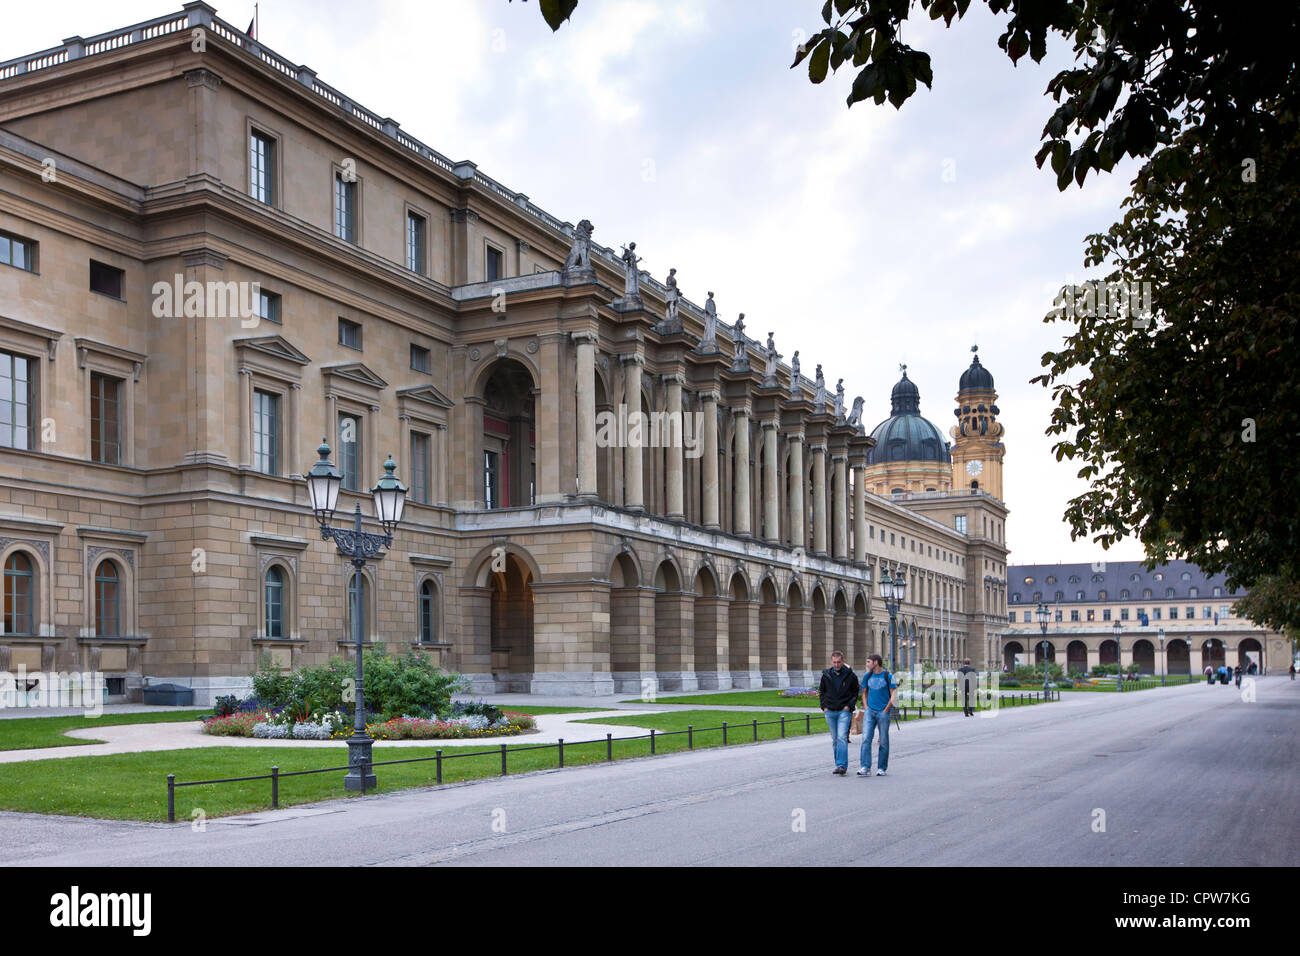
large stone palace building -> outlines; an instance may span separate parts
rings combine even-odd
[[[192,685],[198,702],[244,687],[262,658],[290,667],[348,653],[350,596],[358,596],[367,640],[430,654],[484,690],[601,694],[642,688],[755,687],[810,682],[837,646],[860,668],[868,651],[889,649],[889,619],[875,586],[885,568],[909,583],[898,626],[912,660],[995,660],[1007,612],[1001,433],[991,375],[975,360],[961,377],[951,444],[919,414],[919,392],[905,374],[894,390],[892,415],[868,434],[858,405],[778,360],[773,341],[760,344],[676,290],[637,271],[633,246],[622,256],[466,163],[452,161],[218,18],[211,6],[191,1],[181,12],[0,64],[0,558],[5,580],[0,669],[103,671],[116,699],[132,697],[147,679]],[[373,529],[367,493],[391,452],[411,495],[391,549],[357,576],[314,522],[302,483],[323,433],[345,478],[338,521],[359,501]],[[649,440],[633,438],[638,414],[650,415]]]
[[[1006,667],[1021,663],[1041,664],[1043,656],[1071,671],[1087,672],[1101,664],[1136,665],[1143,674],[1199,674],[1204,667],[1256,663],[1261,669],[1286,670],[1292,658],[1289,640],[1283,634],[1258,626],[1236,614],[1233,607],[1246,593],[1228,587],[1224,574],[1208,575],[1189,562],[1175,561],[1148,569],[1139,561],[1030,565],[1012,565],[1009,570],[1008,626],[1001,635],[1001,657]],[[1048,609],[1047,633],[1043,633],[1035,615],[1040,603]]]

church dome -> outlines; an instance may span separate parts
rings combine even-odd
[[[949,445],[939,428],[921,415],[919,389],[907,376],[904,369],[903,377],[894,387],[891,393],[891,416],[873,429],[871,436],[877,443],[867,453],[867,465],[903,461],[925,461],[951,464]]]
[[[978,354],[974,354],[971,365],[961,376],[959,382],[959,392],[978,389],[983,390],[994,390],[994,381],[992,375],[979,361]]]

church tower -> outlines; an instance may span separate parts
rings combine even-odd
[[[960,377],[955,415],[959,423],[949,430],[953,441],[951,452],[954,489],[977,489],[985,491],[999,500],[1004,500],[1002,468],[1005,448],[1002,442],[1003,426],[996,420],[999,413],[993,377],[980,363],[977,345],[970,350],[974,353],[970,367]]]

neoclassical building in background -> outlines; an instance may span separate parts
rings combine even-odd
[[[190,684],[200,702],[243,687],[263,656],[290,667],[349,652],[349,595],[360,593],[367,639],[417,650],[470,677],[478,691],[604,694],[656,680],[661,688],[780,686],[811,681],[836,646],[859,668],[868,651],[888,649],[888,619],[875,586],[884,568],[909,582],[899,628],[914,660],[995,659],[1007,612],[1001,433],[991,375],[975,360],[960,380],[951,444],[919,412],[919,393],[906,374],[894,389],[891,416],[869,434],[838,392],[780,362],[775,351],[682,297],[675,286],[627,269],[627,260],[465,162],[453,162],[193,2],[174,14],[0,64],[0,558],[5,578],[0,670],[102,670],[115,698],[132,697],[145,680]],[[411,495],[392,549],[358,576],[319,534],[301,482],[323,433],[346,477],[340,514],[363,502],[390,452]],[[699,425],[639,447],[607,422],[638,412]]]

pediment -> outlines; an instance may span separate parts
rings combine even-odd
[[[401,399],[416,401],[442,408],[452,408],[455,404],[432,385],[423,385],[397,390],[397,396]]]
[[[341,378],[374,389],[382,389],[387,387],[388,383],[362,363],[351,363],[342,365],[326,366],[321,369],[323,375]]]
[[[263,337],[238,339],[233,343],[237,349],[248,349],[302,366],[310,365],[310,359],[303,353],[279,334]]]

